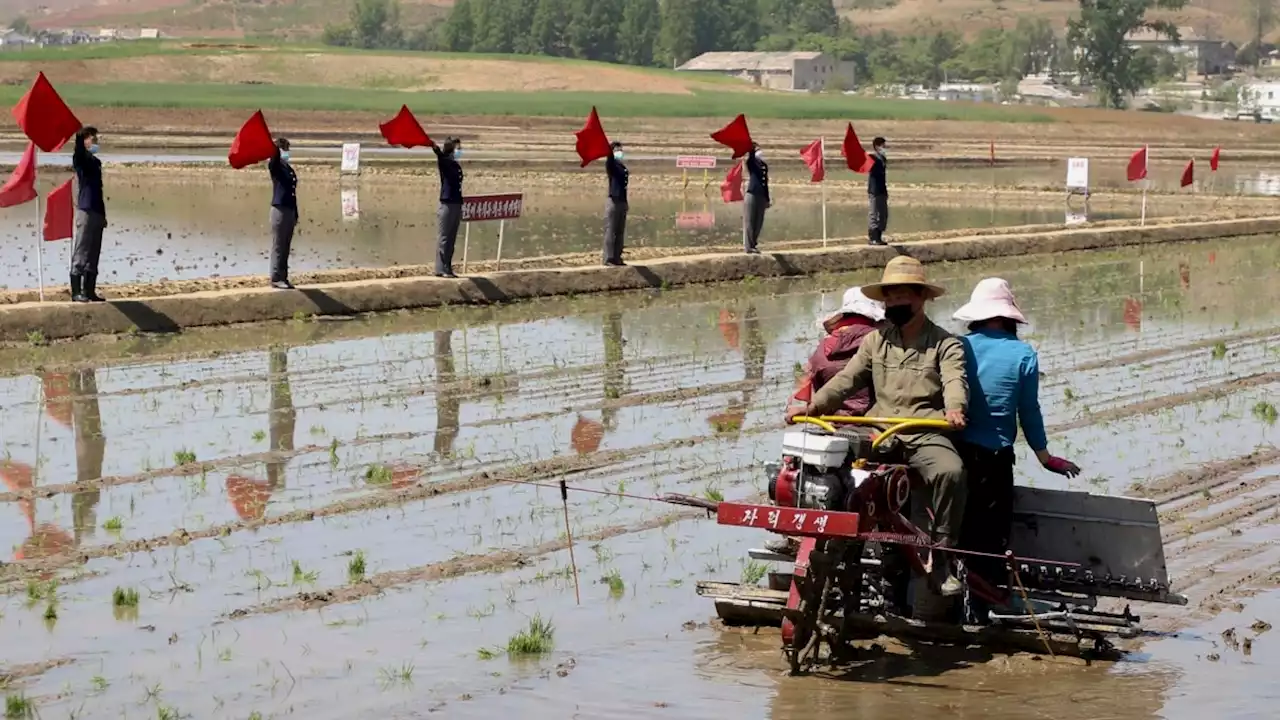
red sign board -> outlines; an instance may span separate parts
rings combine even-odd
[[[465,196],[462,207],[462,222],[469,222],[514,219],[521,216],[523,198],[522,193],[512,193],[508,194]]]
[[[715,226],[716,218],[714,212],[682,212],[677,214],[676,219],[676,227],[682,229],[689,229],[710,228]]]
[[[717,524],[758,528],[775,531],[782,534],[818,537],[857,537],[859,533],[859,517],[857,513],[825,511],[774,506],[719,502],[717,512]]]
[[[677,168],[694,169],[711,169],[717,167],[717,159],[713,156],[689,156],[681,155],[676,158]]]

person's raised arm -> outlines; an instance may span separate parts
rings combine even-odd
[[[1070,477],[1078,475],[1081,469],[1070,461],[1051,455],[1047,449],[1047,440],[1042,413],[1038,398],[1039,384],[1039,372],[1038,357],[1034,351],[1021,363],[1018,402],[1018,415],[1023,434],[1028,444],[1034,452],[1041,465],[1052,472]]]

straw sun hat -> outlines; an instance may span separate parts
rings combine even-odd
[[[972,292],[970,301],[955,312],[952,318],[965,323],[979,322],[997,318],[1006,318],[1025,325],[1028,321],[1018,307],[1012,290],[1008,282],[1000,278],[986,278],[979,282]]]
[[[820,312],[817,323],[818,327],[825,330],[827,323],[831,322],[847,315],[860,315],[878,323],[885,319],[884,303],[872,300],[865,295],[860,287],[855,286],[848,289],[844,292],[841,306],[832,312]]]
[[[908,256],[897,256],[888,262],[883,272],[882,279],[879,283],[870,284],[862,287],[862,293],[873,300],[884,302],[884,289],[889,286],[904,285],[914,285],[924,289],[928,298],[932,299],[942,296],[946,291],[940,286],[927,282],[925,270],[919,260]]]

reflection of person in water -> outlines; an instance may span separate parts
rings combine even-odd
[[[434,440],[434,449],[438,456],[447,457],[453,453],[453,447],[460,431],[460,402],[456,384],[455,363],[451,342],[452,329],[434,331],[434,359],[436,371],[436,430]]]
[[[606,401],[619,398],[625,391],[625,372],[623,347],[625,342],[622,330],[622,313],[612,312],[603,316],[602,328],[605,362],[603,375],[604,397]],[[602,410],[601,415],[602,424],[606,430],[616,429],[618,407],[608,403]]]
[[[95,369],[90,367],[75,371],[71,376],[70,394],[76,454],[77,480],[82,486],[101,479],[105,450],[105,439],[102,428]],[[75,541],[78,546],[84,537],[92,537],[97,524],[96,511],[100,498],[100,489],[74,493],[72,500]]]
[[[227,492],[239,517],[244,520],[259,520],[264,516],[266,506],[272,495],[285,485],[285,471],[288,461],[288,453],[293,452],[296,417],[288,374],[288,351],[284,348],[270,350],[269,359],[268,380],[270,396],[268,424],[271,458],[266,464],[266,481],[238,475],[229,476],[226,482]]]
[[[754,305],[748,305],[740,321],[728,310],[721,310],[719,325],[722,334],[730,345],[735,348],[741,347],[743,363],[743,375],[746,382],[740,401],[730,403],[724,411],[710,417],[709,421],[717,433],[736,432],[741,429],[755,393],[763,383],[767,351],[757,311]],[[745,335],[745,345],[740,341]]]

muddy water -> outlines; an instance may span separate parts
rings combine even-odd
[[[920,709],[1016,719],[1032,706],[1050,715],[1083,710],[1088,717],[1244,717],[1267,708],[1266,693],[1233,680],[1274,672],[1267,632],[1256,637],[1249,658],[1205,651],[1226,625],[1276,620],[1272,594],[1280,456],[1266,460],[1280,433],[1266,407],[1280,394],[1275,372],[1280,329],[1271,275],[1280,255],[1274,238],[930,268],[951,292],[930,311],[945,322],[978,278],[996,273],[1015,284],[1042,358],[1042,392],[1051,450],[1079,461],[1086,472],[1070,482],[1045,473],[1020,455],[1019,483],[1148,495],[1160,503],[1171,576],[1193,602],[1188,608],[1138,608],[1157,628],[1182,630],[1122,664],[1098,667],[973,652],[920,653],[895,645],[838,677],[786,678],[774,633],[746,634],[708,627],[715,611],[692,591],[698,579],[738,580],[746,550],[763,539],[650,501],[575,493],[569,508],[583,603],[576,604],[558,490],[510,483],[516,479],[646,496],[670,491],[744,498],[761,491],[760,464],[774,458],[781,406],[817,336],[815,315],[868,274],[530,303],[511,307],[392,315],[344,321],[301,322],[1,352],[0,545],[14,562],[0,570],[0,628],[5,668],[65,657],[70,662],[20,682],[48,717],[89,707],[92,715],[155,714],[161,704],[195,716],[412,717],[432,709],[451,717],[489,716],[510,709],[545,718],[646,716],[807,718],[852,707],[876,714]],[[555,622],[555,650],[543,660],[482,659],[538,613]],[[58,578],[56,621],[45,621],[48,599],[27,597],[27,577]],[[141,591],[138,614],[111,607],[117,586]],[[348,567],[362,551],[368,582],[352,582]]]
[[[268,229],[270,185],[264,171],[246,171],[241,175],[197,173],[185,178],[177,168],[170,175],[121,173],[107,176],[108,226],[101,255],[101,283],[188,279],[267,273],[270,244]],[[434,257],[438,184],[436,177],[381,177],[340,184],[335,170],[332,177],[304,176],[299,186],[300,224],[292,246],[291,267],[297,270],[425,264]],[[474,223],[460,233],[454,261],[460,269],[464,256],[477,260],[497,258],[500,239],[502,257],[523,257],[598,250],[602,243],[604,195],[543,188],[526,193],[523,217],[506,223]],[[704,191],[699,184],[683,196],[631,194],[627,234],[628,247],[721,245],[741,242],[741,204],[723,204],[716,187]],[[915,205],[894,215],[891,230],[899,233],[963,228],[1063,222],[1064,209],[1005,207],[985,194],[969,207]],[[36,287],[35,207],[33,203],[0,212],[1,263],[0,284],[10,288]],[[762,241],[805,240],[823,237],[822,205],[817,192],[780,192],[767,217]],[[826,212],[830,237],[866,236],[866,195],[832,195]],[[41,248],[45,283],[65,285],[71,242],[45,242]],[[522,188],[475,183],[472,193],[518,191]],[[63,180],[55,171],[41,176],[42,188]],[[1091,219],[1104,220],[1123,216],[1095,210]]]

